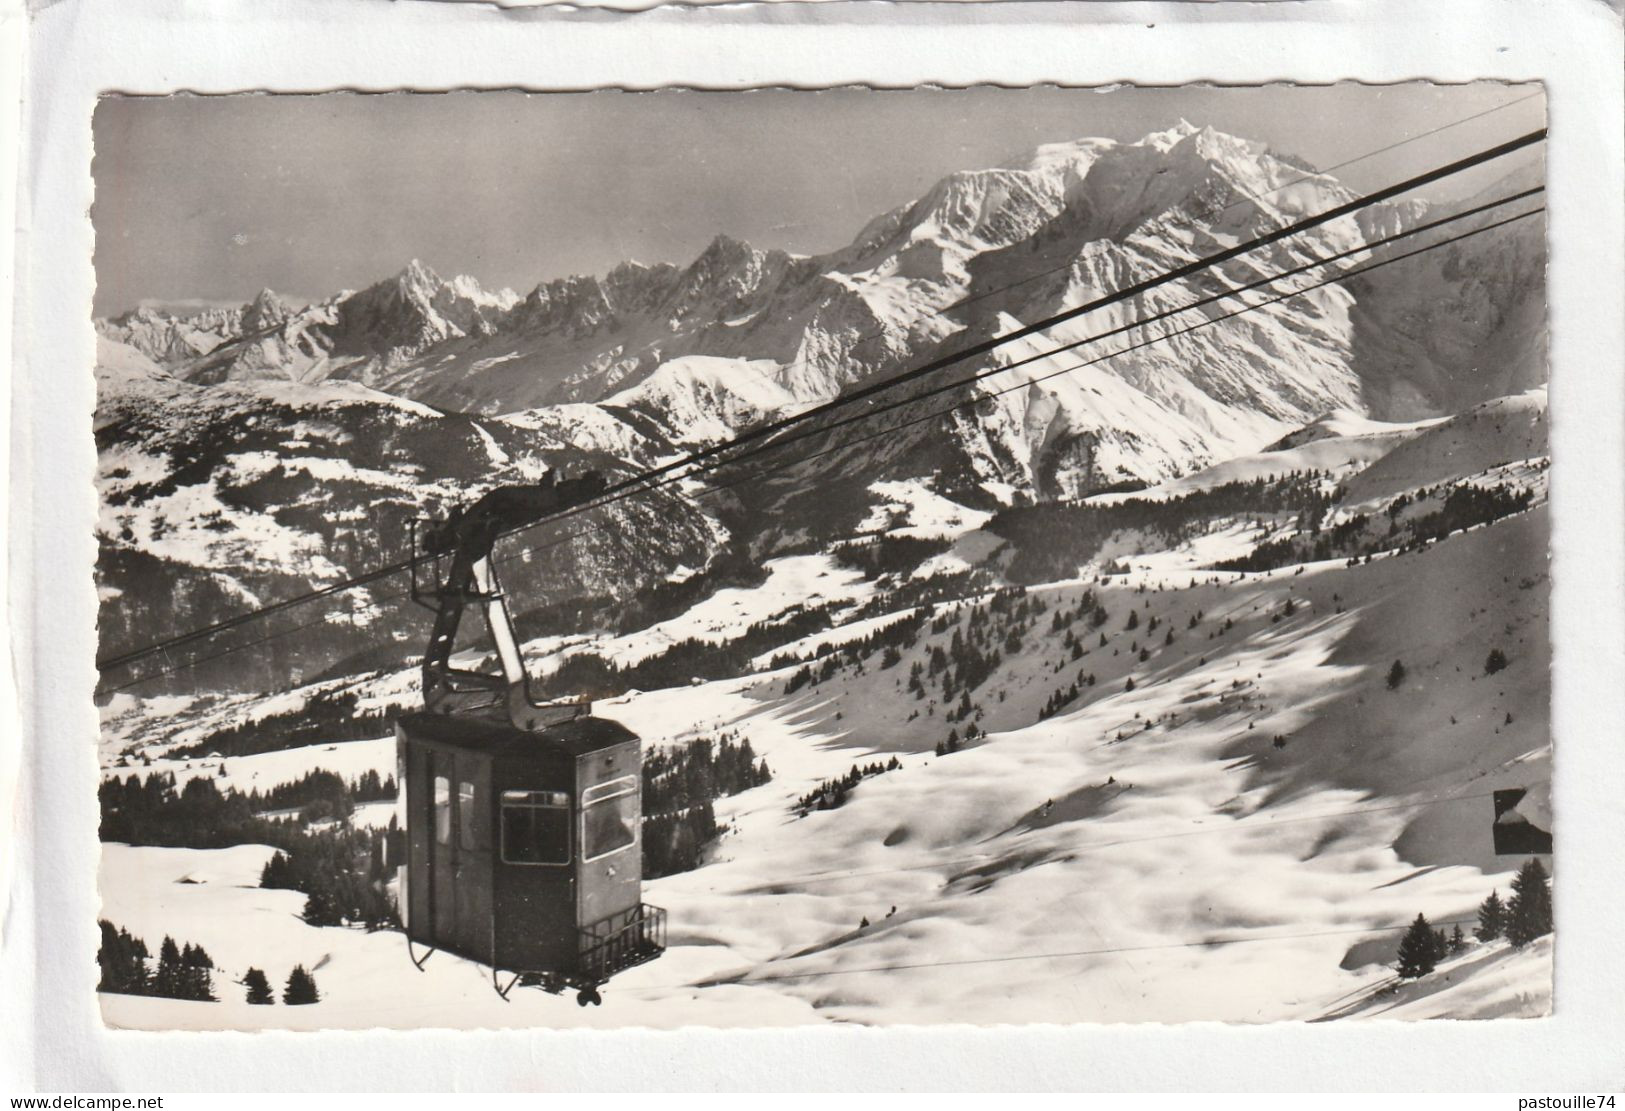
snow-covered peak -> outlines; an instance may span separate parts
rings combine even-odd
[[[748,243],[723,233],[717,233],[696,261],[696,265],[708,262],[720,262],[724,263],[746,259],[756,254],[755,249]]]
[[[672,288],[664,308],[669,320],[678,323],[703,321],[731,311],[752,294],[770,284],[789,262],[789,257],[781,250],[762,250],[720,233],[682,273]]]
[[[431,293],[444,284],[435,272],[419,259],[413,257],[397,276],[396,280],[403,290],[425,290]]]
[[[1167,129],[1147,134],[1134,145],[1150,147],[1163,152],[1167,152],[1191,136],[1208,129],[1200,129],[1182,117],[1175,125]]]
[[[1194,152],[1207,161],[1233,161],[1249,163],[1257,163],[1267,152],[1267,144],[1219,131],[1209,125],[1191,132],[1177,145],[1188,144]]]
[[[1104,138],[1079,138],[1081,139],[1043,144],[1023,155],[1004,164],[1004,168],[1046,174],[1061,171],[1081,175],[1100,154],[1119,145],[1115,140]]]
[[[554,332],[573,337],[587,335],[613,322],[614,314],[597,279],[590,276],[575,275],[539,284],[517,304],[508,322],[509,326],[524,332]]]
[[[280,325],[292,315],[294,307],[269,288],[262,288],[252,301],[243,307],[241,329],[244,334],[261,332]]]
[[[604,404],[659,414],[674,442],[690,446],[712,443],[725,439],[741,426],[789,410],[802,401],[774,377],[780,366],[771,360],[746,360],[699,356],[687,356],[665,363],[638,385],[605,399]]]
[[[602,284],[605,297],[617,311],[648,312],[665,296],[680,270],[670,263],[646,264],[636,260],[627,260],[617,265],[606,275]]]
[[[519,302],[521,296],[513,290],[505,287],[494,291],[486,291],[474,277],[465,274],[456,276],[446,283],[444,288],[453,295],[480,306],[496,308],[505,311],[510,309]]]

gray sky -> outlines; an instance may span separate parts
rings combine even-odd
[[[1502,104],[1510,107],[1336,172],[1352,189],[1369,190],[1543,125],[1545,106],[1538,87],[1482,83],[1466,86],[1087,89],[693,92],[541,94],[511,93],[107,98],[94,114],[98,315],[116,314],[144,299],[244,301],[264,286],[304,298],[369,284],[418,257],[445,276],[469,272],[485,285],[525,291],[540,281],[575,273],[601,273],[625,258],[686,263],[719,231],[757,244],[812,254],[847,243],[868,218],[917,196],[947,172],[1003,163],[1042,143],[1096,135],[1131,140],[1184,119],[1268,143],[1322,167]],[[1470,194],[1510,166],[1457,183],[1448,195]]]

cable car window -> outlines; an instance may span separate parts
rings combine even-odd
[[[452,819],[450,785],[448,778],[443,776],[436,776],[434,780],[433,797],[435,836],[437,843],[445,845],[450,843]]]
[[[505,863],[542,865],[566,865],[570,859],[570,820],[569,795],[563,792],[508,790],[501,794],[501,839],[502,858]]]
[[[457,816],[458,820],[459,846],[465,850],[475,850],[478,828],[475,818],[475,789],[472,783],[464,781],[459,783]]]
[[[403,745],[397,752],[397,769],[396,776],[397,792],[395,800],[395,824],[398,829],[405,830],[409,827],[407,806],[408,794],[406,787],[408,782],[406,749]]]
[[[631,776],[588,788],[583,793],[582,832],[582,858],[589,861],[629,847],[636,842],[639,808],[635,781]]]

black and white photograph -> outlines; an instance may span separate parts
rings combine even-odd
[[[1399,84],[700,89],[102,95],[93,114],[99,932],[97,1004],[109,1028],[201,1030],[1525,1020],[1553,1014],[1555,845],[1548,517],[1546,91],[1538,81]]]

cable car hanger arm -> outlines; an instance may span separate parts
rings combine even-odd
[[[540,703],[532,698],[515,628],[490,555],[498,538],[590,501],[603,492],[607,484],[599,473],[592,473],[576,478],[549,477],[544,483],[498,487],[438,522],[412,523],[411,597],[436,614],[421,668],[425,706],[432,713],[488,713],[497,709],[515,727],[532,731],[583,715],[587,705],[579,701]],[[464,611],[470,604],[481,608],[502,668],[498,674],[453,667],[451,660]],[[426,565],[433,573],[429,585],[419,575]]]

